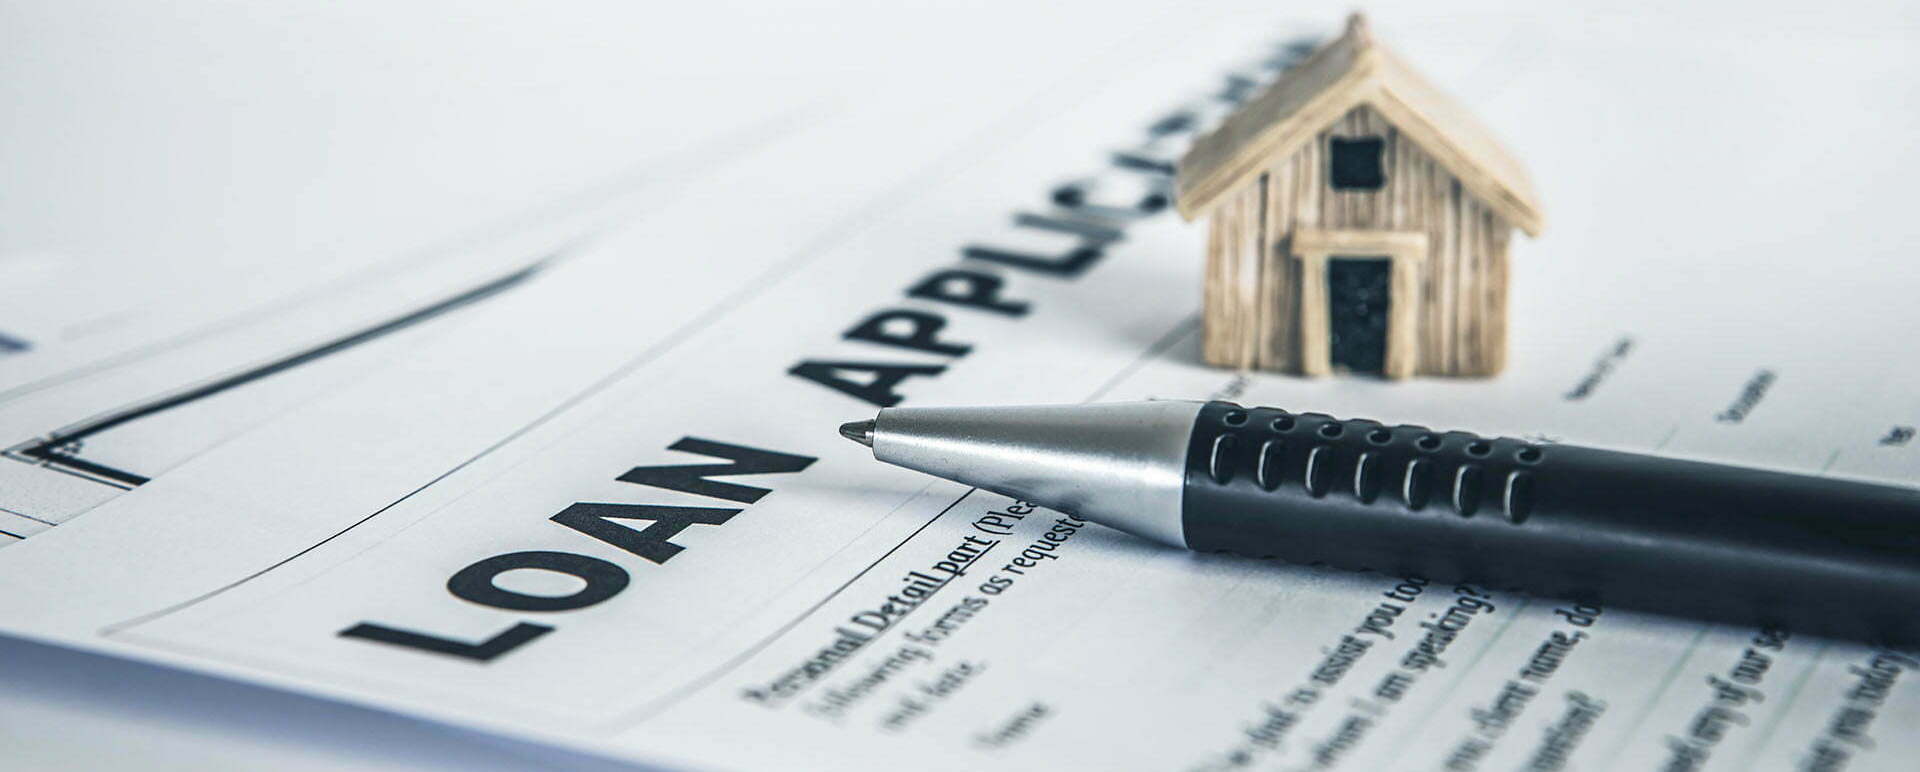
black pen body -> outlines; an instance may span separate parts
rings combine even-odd
[[[1190,548],[1386,572],[1732,623],[1783,626],[1799,631],[1900,644],[1920,643],[1920,493],[1911,489],[1580,447],[1527,442],[1214,402],[1199,409],[1189,441],[1183,497],[1184,537]]]

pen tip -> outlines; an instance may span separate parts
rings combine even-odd
[[[869,448],[873,446],[876,421],[872,420],[866,420],[844,423],[839,428],[839,433],[846,438]]]

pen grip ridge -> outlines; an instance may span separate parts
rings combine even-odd
[[[1195,471],[1216,486],[1230,486],[1243,477],[1274,496],[1343,497],[1362,504],[1422,512],[1436,497],[1442,508],[1464,518],[1496,511],[1512,524],[1524,523],[1532,513],[1534,469],[1544,462],[1549,452],[1534,444],[1511,438],[1489,438],[1462,431],[1436,432],[1418,425],[1391,426],[1367,419],[1340,419],[1321,413],[1293,413],[1269,407],[1246,408],[1218,401],[1203,408],[1196,422],[1194,441],[1204,446],[1203,452],[1189,454],[1190,463],[1205,466]]]
[[[1920,492],[1909,488],[1567,445],[1545,446],[1510,438],[1214,402],[1200,408],[1191,430],[1182,505],[1183,537],[1188,547],[1444,581],[1747,624],[1786,624],[1811,632],[1920,642],[1920,527]]]

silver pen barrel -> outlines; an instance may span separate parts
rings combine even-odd
[[[1202,404],[1179,400],[1124,403],[1009,407],[892,408],[882,409],[874,420],[842,425],[842,435],[872,447],[875,459],[1027,501],[1177,547],[1186,548],[1181,509],[1189,435]]]

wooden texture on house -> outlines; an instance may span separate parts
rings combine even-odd
[[[1327,265],[1337,259],[1385,259],[1391,264],[1380,375],[1493,375],[1505,366],[1509,239],[1514,226],[1533,234],[1543,219],[1523,170],[1469,117],[1378,47],[1358,16],[1342,36],[1287,73],[1197,143],[1180,164],[1177,205],[1190,218],[1209,215],[1203,357],[1219,366],[1324,375],[1338,369],[1329,356],[1329,317],[1340,299],[1329,300]],[[1330,179],[1334,140],[1377,140],[1379,179],[1366,189],[1341,188]]]

